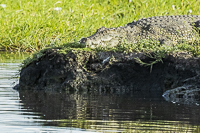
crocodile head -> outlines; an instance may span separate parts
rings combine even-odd
[[[115,28],[108,29],[104,27],[103,27],[99,29],[98,29],[94,35],[93,33],[93,35],[86,38],[82,38],[79,42],[87,47],[93,48],[100,47],[112,47],[116,46],[119,42],[119,39],[117,29]]]
[[[91,48],[95,48],[99,46],[100,43],[101,45],[101,41],[99,40],[95,40],[97,39],[86,37],[88,38],[83,38],[79,41],[81,45],[82,44],[85,45],[87,47]]]

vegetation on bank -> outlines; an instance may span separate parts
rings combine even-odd
[[[14,51],[18,51],[35,52],[45,48],[48,46],[59,46],[69,42],[79,41],[78,40],[83,37],[86,37],[92,34],[99,28],[103,26],[108,27],[115,27],[122,26],[128,23],[141,18],[145,17],[169,15],[189,15],[191,14],[198,15],[200,8],[200,0],[190,0],[192,1],[184,0],[175,1],[173,0],[151,0],[147,1],[141,0],[36,0],[0,0],[0,25],[1,29],[0,40],[0,50]]]
[[[194,57],[196,57],[200,55],[199,44],[197,43],[192,43],[190,44],[186,43],[182,43],[174,46],[160,45],[158,41],[150,40],[141,40],[141,42],[137,44],[123,44],[114,48],[105,48],[99,47],[95,49],[86,48],[86,47],[80,44],[75,42],[73,43],[68,43],[61,45],[60,45],[56,43],[55,44],[54,46],[46,47],[47,48],[41,50],[38,52],[36,52],[30,56],[25,60],[23,62],[21,67],[23,68],[27,66],[29,64],[34,61],[38,61],[41,57],[45,55],[46,51],[49,50],[53,49],[57,51],[57,53],[62,54],[67,54],[67,52],[79,53],[79,51],[92,51],[94,54],[101,51],[109,51],[126,53],[127,54],[133,52],[141,52],[145,53],[145,55],[153,59],[155,61],[149,62],[144,62],[142,61],[138,58],[136,58],[136,61],[140,64],[146,66],[150,66],[151,70],[153,66],[153,65],[158,62],[162,62],[162,59],[167,55],[170,53],[175,52],[186,52]]]

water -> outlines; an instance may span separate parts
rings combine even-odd
[[[93,132],[103,132],[107,133],[114,132],[188,132],[200,132],[199,124],[200,126],[200,106],[196,105],[182,105],[166,102],[161,95],[157,97],[151,97],[151,95],[141,95],[138,93],[122,95],[77,93],[76,93],[33,91],[21,91],[19,92],[12,89],[13,86],[18,83],[18,78],[14,77],[18,71],[20,64],[25,57],[19,54],[10,54],[0,53],[0,128],[0,132],[17,132],[21,133],[23,132],[27,133],[40,132],[62,132],[66,133]]]

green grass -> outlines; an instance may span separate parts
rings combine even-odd
[[[99,28],[103,26],[108,27],[115,27],[122,26],[129,22],[145,17],[167,15],[177,15],[190,14],[199,15],[200,6],[200,0],[180,0],[178,1],[172,0],[106,0],[38,0],[0,0],[0,4],[6,4],[6,7],[4,8],[0,6],[0,25],[1,29],[0,40],[0,50],[36,52],[46,47],[51,44],[53,45],[56,41],[59,46],[68,42],[78,41],[80,38],[89,36],[95,32]],[[57,7],[61,7],[63,9],[58,11],[53,9]],[[172,5],[175,5],[175,10],[173,10]],[[192,13],[188,13],[191,8]]]

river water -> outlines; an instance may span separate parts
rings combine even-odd
[[[118,132],[159,132],[163,133],[180,132],[200,132],[200,105],[182,105],[174,103],[170,103],[164,100],[160,94],[158,97],[151,97],[151,95],[145,95],[137,93],[119,95],[121,94],[110,94],[78,93],[56,92],[32,91],[17,91],[12,89],[13,86],[18,83],[17,73],[20,68],[20,64],[26,56],[25,55],[8,53],[0,53],[0,128],[0,132],[17,133],[15,132],[35,133],[39,132],[46,133],[64,132],[65,133],[76,133],[83,132],[87,133],[92,132],[103,132],[107,133]]]

